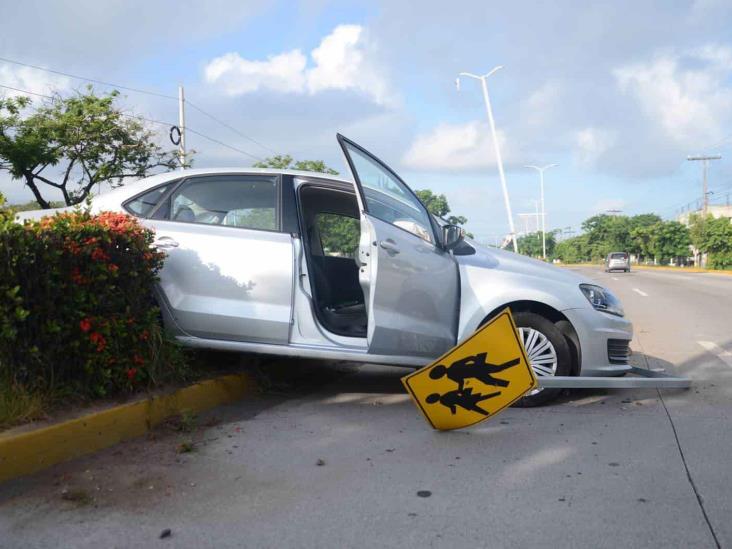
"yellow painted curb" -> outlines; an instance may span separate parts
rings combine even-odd
[[[669,271],[681,273],[708,273],[732,276],[732,270],[725,270],[707,269],[696,267],[682,267],[643,265],[639,265],[631,264],[631,271],[635,269],[646,270],[654,270]],[[557,265],[565,267],[593,267],[604,268],[604,264],[592,263],[563,263]]]
[[[166,395],[162,395],[104,410],[28,432],[0,434],[0,482],[35,472],[58,463],[86,455],[128,439],[140,436],[156,425],[168,418],[184,411],[199,412],[240,399],[255,388],[256,384],[250,375],[244,373],[224,376],[200,382]]]
[[[653,270],[657,270],[670,271],[682,273],[686,272],[697,273],[707,273],[728,275],[732,275],[732,270],[725,270],[707,269],[695,267],[680,267],[662,266],[640,265],[632,265],[630,269]]]

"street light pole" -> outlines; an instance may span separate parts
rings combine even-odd
[[[552,164],[541,167],[530,165],[524,167],[537,170],[540,175],[540,196],[541,206],[542,228],[542,245],[543,259],[546,260],[546,234],[545,217],[546,219],[544,196],[544,171],[550,168],[557,166],[557,164]]]
[[[509,223],[510,233],[513,244],[514,252],[518,253],[518,249],[515,230],[507,188],[500,149],[497,136],[487,85],[487,78],[503,67],[497,66],[487,73],[481,76],[470,73],[464,72],[459,73],[456,82],[458,92],[460,88],[460,77],[462,76],[480,80],[487,114],[492,135],[497,164],[503,193],[504,201]]]

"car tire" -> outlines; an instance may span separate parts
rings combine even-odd
[[[517,312],[512,315],[523,341],[529,361],[535,360],[542,361],[541,363],[535,362],[532,366],[537,377],[545,375],[560,376],[570,376],[572,368],[572,360],[570,347],[566,338],[553,322],[538,314],[530,312]],[[554,388],[550,389],[538,389],[526,395],[513,405],[520,407],[533,407],[546,404],[554,400],[562,393],[563,389]],[[556,359],[555,363],[548,362],[552,357]]]

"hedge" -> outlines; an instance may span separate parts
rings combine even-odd
[[[164,337],[152,291],[165,255],[151,248],[153,233],[143,227],[132,217],[116,213],[91,214],[82,210],[19,225],[7,217],[0,221],[0,379],[32,388],[61,388],[82,396],[105,396],[159,383],[184,368],[183,355]]]

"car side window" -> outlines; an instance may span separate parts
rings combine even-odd
[[[144,218],[148,217],[151,212],[163,196],[170,186],[170,184],[166,184],[155,188],[131,200],[124,204],[124,208],[129,212],[138,217]]]
[[[184,182],[170,197],[170,210],[168,218],[173,221],[226,226],[273,231],[278,230],[278,182],[276,176],[209,176],[194,178]]]
[[[422,204],[404,184],[390,172],[381,165],[357,149],[348,145],[348,150],[363,191],[368,212],[376,217],[412,233],[429,242],[434,243],[434,235],[428,213]]]

